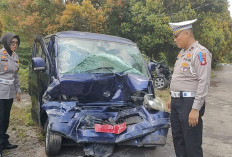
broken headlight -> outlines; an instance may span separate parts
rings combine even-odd
[[[136,106],[141,106],[143,104],[144,98],[144,96],[148,93],[145,91],[137,91],[131,94],[131,97],[132,103],[133,101]]]
[[[153,109],[162,111],[167,112],[168,112],[165,102],[159,97],[156,97],[154,98],[153,94],[146,94],[144,97],[144,103],[143,101],[144,106],[145,106],[149,109]]]

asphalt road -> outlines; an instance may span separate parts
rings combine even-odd
[[[203,117],[204,122],[203,141],[204,156],[209,157],[232,157],[232,65],[222,65],[222,69],[214,72],[215,76],[211,81],[211,85],[210,87],[208,96],[206,100],[207,105],[206,106],[206,111]]]
[[[232,90],[232,65],[223,65],[221,69],[214,72],[215,77],[211,79],[211,84],[208,95],[206,101],[206,109],[205,114],[203,117],[204,124],[203,137],[203,143],[204,157],[232,157]],[[171,134],[170,135],[171,129],[169,132],[166,145],[163,147],[158,147],[155,149],[151,149],[132,147],[126,147],[124,146],[116,147],[112,156],[110,157],[175,157]],[[5,153],[7,157],[22,157],[26,156],[35,157],[46,157],[44,150],[44,143],[40,143],[36,142],[35,137],[30,140],[28,135],[28,142],[23,145],[19,145],[19,148]],[[57,157],[82,157],[84,154],[83,149],[79,147],[62,147],[61,154]],[[10,132],[12,142],[16,144],[17,137],[15,137],[14,133]],[[29,135],[33,134],[32,129]],[[33,140],[35,142],[32,144]]]

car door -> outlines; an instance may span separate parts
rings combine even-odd
[[[48,52],[46,44],[44,40],[41,36],[37,36],[34,41],[32,53],[32,59],[35,57],[39,57],[43,59],[45,61],[46,65],[46,69],[41,71],[37,71],[33,69],[31,61],[31,65],[29,69],[29,93],[31,97],[32,104],[31,111],[33,120],[34,120],[39,124],[41,124],[41,115],[42,97],[47,88],[47,87],[49,83],[51,71],[51,60],[49,55]]]

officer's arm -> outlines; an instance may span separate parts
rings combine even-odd
[[[194,61],[195,62],[195,66],[198,79],[198,84],[195,99],[192,108],[198,110],[200,110],[203,105],[205,101],[205,98],[208,92],[208,88],[210,84],[211,63],[212,57],[211,52],[210,54],[206,49],[199,51]]]
[[[20,85],[18,73],[19,67],[20,66],[16,67],[17,68],[18,68],[14,75],[14,83],[16,91],[16,93],[21,93]],[[18,64],[19,64],[19,60],[17,55],[16,58],[18,60]]]
[[[18,72],[16,72],[14,76],[15,78],[14,82],[16,90],[16,93],[21,93],[20,85],[19,81]]]
[[[171,95],[170,97],[166,104],[167,109],[170,113],[171,107]]]

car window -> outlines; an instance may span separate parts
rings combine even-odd
[[[36,42],[36,52],[35,56],[37,57],[41,57],[42,55],[42,49],[40,43]]]
[[[51,58],[52,63],[54,64],[55,62],[55,53],[54,44],[54,40],[51,39],[47,44],[47,46],[48,52]]]
[[[136,45],[125,44],[114,42],[97,40],[93,40],[70,38],[60,38],[58,42],[58,73],[70,73],[68,74],[78,73],[131,73],[144,76],[148,76],[141,54],[139,50]]]
[[[49,62],[47,57],[46,56],[45,52],[43,52],[41,45],[39,42],[36,42],[36,52],[35,56],[37,57],[41,57],[45,62],[47,67],[46,69],[46,73],[50,72],[49,71]]]

